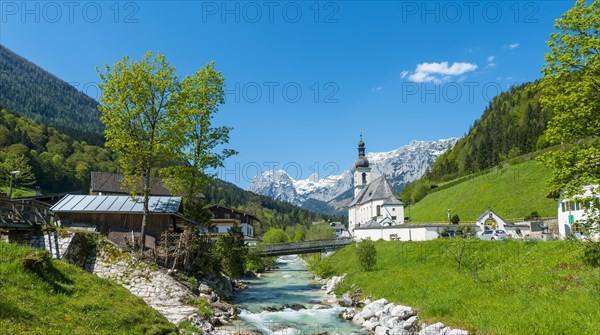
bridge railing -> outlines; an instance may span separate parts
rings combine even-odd
[[[341,238],[337,239],[317,240],[311,241],[295,242],[272,244],[260,244],[256,246],[252,247],[252,249],[259,253],[273,253],[286,251],[293,250],[314,250],[337,249],[352,243],[352,238]]]

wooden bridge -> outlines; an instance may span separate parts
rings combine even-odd
[[[50,224],[50,216],[49,206],[43,203],[37,202],[34,200],[16,200],[0,199],[0,228],[21,229],[28,229],[45,224]]]
[[[252,251],[260,256],[267,257],[300,254],[323,252],[340,249],[353,242],[353,239],[349,238],[341,238],[339,239],[333,239],[298,242],[271,244],[259,244],[250,248]]]

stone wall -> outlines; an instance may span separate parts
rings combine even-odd
[[[203,283],[198,287],[190,288],[179,281],[166,270],[139,260],[127,253],[122,251],[110,241],[103,240],[98,247],[96,257],[87,261],[84,268],[101,278],[109,279],[125,287],[133,294],[141,298],[151,307],[157,310],[171,322],[177,324],[185,320],[189,321],[193,325],[202,329],[204,333],[210,334],[214,329],[213,323],[217,325],[227,323],[236,316],[236,309],[231,305],[223,303],[210,287]],[[193,305],[192,301],[199,298],[210,302],[214,314],[207,319],[197,314],[198,307]],[[195,290],[199,290],[199,294],[194,294]]]
[[[69,232],[62,236],[55,231],[47,234],[41,234],[32,236],[28,243],[35,248],[45,249],[51,254],[52,258],[57,259],[62,259],[66,252],[70,246],[73,239],[75,233]]]

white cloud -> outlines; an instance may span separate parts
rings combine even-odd
[[[489,67],[491,68],[496,66],[495,59],[497,58],[493,55],[492,55],[487,58],[487,67]]]
[[[376,86],[378,87],[374,87],[370,90],[373,92],[376,92],[381,90],[384,88],[380,86]]]
[[[402,71],[401,78],[408,76],[408,80],[419,83],[430,82],[434,82],[438,83],[451,80],[453,76],[458,76],[468,72],[476,70],[479,67],[475,64],[463,62],[456,62],[449,66],[448,62],[434,62],[430,63],[422,63],[417,65],[415,70],[411,73],[407,71]]]
[[[409,73],[409,72],[405,70],[403,71],[402,71],[400,75],[401,79],[404,79]]]
[[[514,43],[510,44],[503,46],[507,49],[512,50],[517,48],[521,45],[518,43]]]

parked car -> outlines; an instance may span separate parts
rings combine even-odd
[[[507,233],[503,230],[486,230],[478,237],[482,240],[504,240],[508,238]]]
[[[440,233],[438,238],[445,238],[454,237],[456,233],[456,230],[452,229],[448,229],[450,230],[444,230]]]

